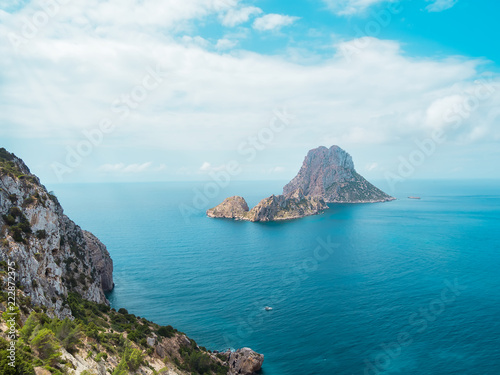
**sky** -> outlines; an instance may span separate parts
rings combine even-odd
[[[500,51],[498,47],[500,2],[492,0],[81,0],[0,0],[0,145],[20,156],[45,183],[174,181],[289,180],[297,173],[308,150],[316,147],[338,145],[352,154],[357,171],[369,179],[384,179],[392,184],[412,179],[500,178],[499,160],[500,122]]]

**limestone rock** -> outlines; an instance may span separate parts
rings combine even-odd
[[[345,151],[337,146],[333,146],[329,149],[323,146],[309,151],[297,176],[283,188],[283,194],[290,194],[298,189],[302,189],[305,195],[324,198],[325,202],[330,203],[365,203],[382,202],[394,200],[394,198],[380,190],[370,183],[356,172],[351,156]]]
[[[110,255],[106,247],[96,236],[89,232],[84,230],[83,235],[93,263],[98,273],[101,277],[101,283],[103,291],[107,292],[113,290],[114,286],[113,279],[113,263],[111,259]]]
[[[35,374],[38,375],[51,375],[51,372],[41,367],[34,367]]]
[[[68,306],[63,303],[69,292],[76,292],[89,301],[108,304],[103,291],[111,289],[113,284],[112,273],[112,261],[104,245],[93,235],[84,231],[65,215],[56,197],[47,191],[37,177],[33,175],[23,161],[4,149],[0,149],[0,260],[14,261],[17,265],[19,282],[25,293],[31,298],[33,303],[47,307],[49,315],[62,317],[71,317],[71,312]]]
[[[247,216],[249,221],[264,221],[262,222],[295,219],[318,214],[324,211],[328,207],[322,198],[316,197],[306,197],[300,189],[299,189],[286,196],[282,195],[275,196],[275,195],[264,199],[251,210]]]
[[[242,220],[244,216],[249,212],[249,208],[244,198],[238,196],[234,196],[225,199],[222,203],[215,207],[207,211],[207,216],[214,218],[227,218],[238,219]]]
[[[259,221],[264,222],[294,219],[317,214],[328,208],[323,199],[318,197],[309,197],[305,196],[302,190],[299,189],[286,196],[282,195],[273,195],[260,201],[256,206],[249,211],[248,206],[242,197],[234,197],[228,198],[218,206],[207,211],[207,216],[217,218],[228,218],[255,222]]]
[[[230,352],[228,361],[229,365],[229,370],[228,375],[250,375],[254,374],[260,370],[262,366],[264,359],[264,355],[255,352],[249,348],[243,348],[231,353]]]

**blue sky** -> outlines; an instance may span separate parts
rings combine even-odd
[[[492,0],[307,0],[300,1],[256,0],[90,0],[0,1],[0,87],[1,145],[21,156],[45,182],[79,182],[209,180],[228,171],[228,165],[237,165],[233,180],[291,179],[297,172],[308,149],[337,144],[352,154],[358,171],[370,179],[405,180],[415,178],[498,178],[500,102],[498,71],[500,61],[498,17],[500,4]]]

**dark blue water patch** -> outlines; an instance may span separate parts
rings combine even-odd
[[[178,183],[87,185],[62,185],[53,187],[68,215],[84,228],[93,232],[107,245],[114,260],[116,289],[109,296],[113,307],[125,307],[131,312],[162,324],[171,324],[210,349],[249,346],[265,355],[264,375],[303,374],[498,374],[500,366],[500,325],[497,318],[500,302],[499,244],[500,209],[499,182],[423,182],[402,183],[395,195],[399,200],[382,204],[332,205],[324,214],[287,222],[255,223],[208,219],[203,210],[219,203],[226,196],[243,194],[251,206],[272,193],[278,193],[282,183],[235,183],[207,201],[204,207],[196,207],[187,220],[180,207],[193,204],[194,191],[204,184]],[[443,292],[451,282],[462,287],[453,300],[442,302]],[[411,344],[400,345],[400,339],[405,333]],[[406,199],[411,195],[421,196],[421,200]],[[273,311],[264,311],[266,305],[272,305]]]

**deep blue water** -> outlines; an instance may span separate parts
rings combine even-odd
[[[171,324],[211,350],[248,346],[265,355],[263,374],[269,375],[296,374],[429,374],[500,374],[500,198],[498,181],[453,181],[443,182],[419,181],[401,184],[396,192],[397,201],[380,204],[332,206],[325,214],[293,221],[268,224],[209,219],[199,210],[186,220],[181,214],[179,206],[192,204],[194,188],[204,188],[203,183],[92,184],[52,186],[69,216],[85,229],[92,231],[106,244],[114,260],[116,289],[109,297],[114,308],[124,307],[135,314],[165,325]],[[282,182],[238,182],[213,197],[205,208],[216,204],[229,195],[243,195],[251,205],[272,193],[279,193]],[[410,195],[422,196],[421,200],[405,199]],[[273,306],[273,311],[263,311],[265,305]],[[320,241],[333,244],[318,248]]]

